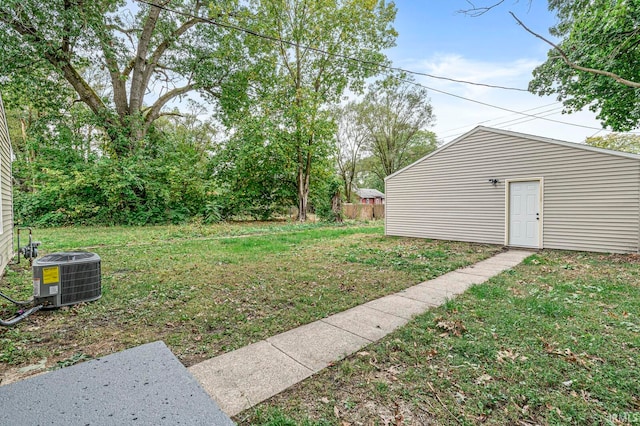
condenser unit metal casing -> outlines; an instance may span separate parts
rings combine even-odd
[[[101,258],[95,253],[77,251],[75,252],[62,252],[50,254],[34,261],[32,267],[34,291],[34,301],[39,304],[44,304],[46,308],[55,308],[85,302],[97,300],[101,297]]]

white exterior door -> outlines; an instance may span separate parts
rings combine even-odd
[[[540,234],[540,181],[528,181],[526,182],[510,182],[509,187],[509,245],[514,246],[539,248]]]

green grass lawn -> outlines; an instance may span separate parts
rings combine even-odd
[[[236,420],[241,424],[286,425],[360,425],[487,424],[496,425],[579,424],[640,424],[640,257],[636,255],[612,255],[551,251],[546,250],[529,258],[522,264],[470,290],[439,308],[431,310],[385,338],[262,404],[239,415]]]
[[[15,373],[18,368],[39,363],[46,357],[46,366],[66,365],[156,340],[163,340],[186,366],[330,315],[488,257],[500,250],[497,246],[385,237],[380,223],[335,225],[271,223],[141,227],[85,227],[35,230],[35,239],[42,241],[41,254],[65,250],[86,249],[98,253],[102,257],[103,297],[98,301],[50,311],[40,311],[13,328],[0,328],[0,377]],[[16,298],[29,298],[32,292],[30,270],[10,270],[0,283],[0,290]],[[15,309],[3,302],[0,314],[6,319]]]

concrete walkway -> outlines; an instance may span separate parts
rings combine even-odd
[[[375,300],[345,311],[194,365],[188,369],[226,414],[232,416],[261,402],[316,373],[333,363],[380,339],[397,328],[407,323],[412,317],[441,304],[466,290],[472,285],[481,283],[505,270],[515,266],[533,253],[528,251],[511,250],[496,255],[475,265],[457,270],[391,295]]]

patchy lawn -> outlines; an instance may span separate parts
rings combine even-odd
[[[40,311],[13,328],[0,328],[0,375],[5,383],[33,372],[19,372],[22,367],[40,363],[47,368],[67,365],[156,340],[164,340],[186,366],[349,308],[488,257],[501,249],[495,246],[401,238],[384,237],[381,223],[344,225],[259,223],[206,226],[123,227],[109,228],[69,228],[36,230],[34,238],[43,242],[42,253],[83,248],[98,253],[102,258],[103,296],[99,301],[51,311]],[[0,290],[16,298],[29,298],[32,290],[30,270],[9,270],[0,283]],[[3,302],[0,306],[0,314],[5,318],[15,311],[13,307]]]
[[[454,300],[424,314],[382,340],[260,405],[239,415],[236,420],[241,424],[290,425],[359,425],[488,424],[496,425],[573,424],[635,424],[640,422],[640,261],[639,255],[609,255],[552,251],[544,251],[527,259],[523,264],[471,289]]]

